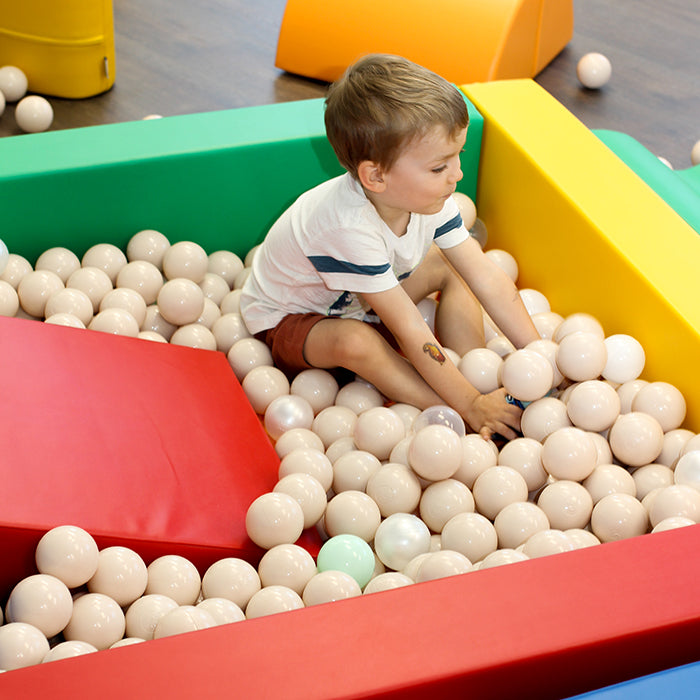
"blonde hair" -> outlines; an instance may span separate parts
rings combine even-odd
[[[455,86],[433,72],[402,57],[383,54],[372,54],[362,58],[348,68],[343,76],[329,87],[325,102],[325,123],[327,136],[341,165],[357,178],[357,166],[364,160],[373,161],[389,171],[405,145],[423,136],[435,126],[443,126],[451,138],[468,125],[468,112],[464,98]]]

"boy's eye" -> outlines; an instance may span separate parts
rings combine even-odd
[[[438,174],[444,171],[447,167],[446,165],[443,165],[436,168],[432,169],[432,172]]]

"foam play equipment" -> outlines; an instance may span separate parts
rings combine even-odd
[[[364,0],[348,3],[341,0],[288,0],[280,28],[275,65],[288,72],[326,81],[335,81],[351,63],[364,54],[380,52],[402,55],[456,83],[534,77],[569,43],[573,33],[573,1],[568,0],[436,0],[430,3],[419,0],[395,2]]]
[[[113,86],[116,69],[112,0],[65,0],[59,3],[48,0],[0,0],[0,65],[15,65],[27,75],[29,91],[63,98],[85,98],[101,93]]]
[[[114,545],[130,547],[148,561],[166,554],[178,553],[190,559],[202,572],[217,560],[231,555],[254,561],[264,553],[248,538],[244,524],[245,512],[253,500],[276,485],[279,458],[222,353],[153,343],[91,331],[77,332],[73,329],[3,316],[0,320],[0,377],[6,398],[0,404],[0,441],[3,446],[0,478],[8,495],[0,514],[0,599],[4,599],[19,579],[37,572],[33,552],[45,531],[62,524],[78,525],[92,534],[101,548]],[[304,540],[311,552],[321,546],[316,532],[309,531]]]
[[[584,310],[598,317],[608,334],[627,333],[638,339],[646,349],[645,377],[674,383],[686,396],[688,422],[697,431],[700,424],[700,397],[697,392],[697,359],[700,355],[700,280],[695,269],[700,258],[700,238],[693,228],[586,127],[534,81],[525,79],[467,85],[462,88],[484,116],[485,124],[478,184],[477,211],[488,224],[490,246],[507,248],[521,263],[523,272],[519,285],[536,287],[551,299],[551,305],[564,315]]]
[[[661,197],[691,226],[700,234],[700,165],[680,170],[671,169],[656,156],[632,136],[617,131],[598,129],[592,132],[599,138]]]
[[[700,526],[693,526],[365,596],[0,674],[0,697],[45,698],[47,686],[57,698],[82,697],[86,688],[100,698],[169,696],[174,698],[267,697],[302,698],[467,696],[561,698],[699,660],[700,602],[696,593],[700,564],[693,554],[700,545]],[[262,239],[269,225],[304,189],[340,171],[323,132],[322,101],[310,101],[6,138],[0,169],[0,206],[4,219],[2,236],[9,246],[33,256],[50,245],[75,245],[76,253],[101,240],[123,245],[137,229],[158,226],[174,240],[195,239],[209,251],[224,247],[243,253]],[[671,366],[679,364],[679,387],[691,400],[700,342],[687,306],[672,307],[654,270],[659,261],[639,257],[628,223],[629,209],[643,208],[653,224],[668,226],[665,268],[697,259],[698,235],[596,138],[530,81],[515,80],[463,87],[484,118],[479,162],[463,161],[465,189],[478,185],[475,195],[493,246],[515,251],[524,283],[546,292],[555,307],[566,311],[599,311],[605,295],[592,284],[603,272],[611,275],[603,317],[607,332],[636,332],[647,318],[654,331],[681,330],[672,342],[649,345],[647,377],[666,380]],[[586,160],[591,138],[605,154],[599,164],[614,169],[615,196],[608,178],[597,175],[597,159]],[[159,344],[148,351],[158,355],[163,371],[181,366],[171,359],[179,349]],[[197,381],[197,404],[218,391],[214,382]],[[8,415],[5,430],[21,433],[27,413]],[[562,266],[554,252],[569,252],[584,271]],[[38,201],[51,216],[51,224],[26,214]],[[690,430],[700,431],[700,417],[695,409],[685,423]],[[7,319],[13,325],[34,323],[37,335],[48,329],[34,321]],[[85,398],[71,394],[67,404],[81,411]],[[208,350],[188,350],[190,356],[209,362]],[[174,531],[188,524],[175,516],[167,524]],[[48,334],[44,353],[51,354],[54,334]],[[697,298],[687,276],[688,299]],[[678,289],[669,283],[669,298],[676,298]],[[75,337],[90,332],[64,328]],[[95,333],[106,343],[117,339]],[[630,305],[639,296],[644,306]]]

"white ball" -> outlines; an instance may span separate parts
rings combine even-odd
[[[307,400],[301,396],[292,394],[284,394],[273,399],[266,408],[264,414],[264,427],[274,441],[288,430],[296,428],[310,429],[313,423],[314,417],[313,409]]]
[[[36,133],[46,131],[51,125],[53,121],[53,109],[48,101],[43,97],[36,95],[31,95],[20,100],[16,107],[15,116],[18,126],[24,131],[30,133]]]
[[[243,611],[252,595],[261,588],[261,581],[258,573],[253,565],[242,559],[231,556],[217,561],[210,565],[202,578],[202,592],[204,599],[215,598],[223,598],[236,604]]]
[[[405,427],[400,417],[388,407],[378,406],[366,410],[359,414],[354,426],[353,436],[357,448],[371,453],[380,460],[386,460],[397,443],[405,437]]]
[[[200,608],[193,605],[184,605],[178,607],[162,616],[158,621],[154,630],[153,638],[156,639],[214,627],[216,623],[212,615],[204,608]]]
[[[42,632],[31,624],[18,622],[11,622],[0,627],[0,668],[7,671],[39,664],[50,650],[48,641]]]
[[[54,576],[46,574],[35,574],[21,580],[13,589],[8,600],[6,610],[8,619],[14,622],[21,622],[30,624],[37,628],[48,638],[52,637],[61,632],[70,620],[73,608],[73,602],[69,589],[64,583]]]
[[[158,594],[168,596],[180,605],[191,605],[196,601],[200,591],[201,579],[197,569],[188,559],[178,555],[163,555],[150,563],[147,568],[148,579],[145,594]]]
[[[462,446],[460,436],[453,430],[447,426],[439,424],[433,424],[420,429],[413,437],[409,445],[408,451],[409,465],[422,478],[435,481],[452,477],[460,467],[462,456]]]
[[[649,519],[645,507],[633,496],[623,493],[614,493],[604,497],[594,506],[591,518],[591,529],[601,542],[609,542],[641,535],[646,533],[649,525]]]
[[[92,577],[97,569],[99,558],[97,544],[90,534],[81,528],[75,526],[66,525],[53,528],[43,535],[36,547],[35,556],[38,572],[52,575],[64,582],[68,588],[74,588],[84,584]]]
[[[698,140],[693,146],[691,150],[690,159],[693,166],[700,164],[700,140]]]
[[[376,554],[385,566],[396,571],[400,571],[416,556],[422,553],[426,553],[430,550],[431,538],[429,529],[421,519],[408,513],[395,513],[386,518],[377,529],[374,542]]]
[[[146,565],[141,556],[131,549],[120,546],[114,546],[103,549],[99,552],[97,571],[87,583],[89,592],[100,593],[110,596],[122,607],[126,607],[143,594],[148,582],[148,574]]]
[[[610,79],[612,70],[610,60],[602,54],[596,52],[592,52],[583,56],[579,61],[577,65],[577,76],[582,85],[590,89],[597,89],[605,85]]]
[[[10,65],[6,65],[0,68],[0,90],[7,102],[15,102],[21,99],[26,93],[28,85],[27,77],[21,69],[15,66]]]
[[[246,513],[245,524],[248,535],[253,542],[263,549],[269,549],[277,545],[295,543],[304,529],[304,513],[300,504],[293,497],[283,493],[271,492],[260,496],[250,505]]]
[[[77,640],[65,641],[58,644],[49,651],[43,658],[42,663],[45,663],[83,655],[84,654],[96,652],[98,649],[89,643]]]
[[[180,326],[195,322],[204,310],[204,293],[198,284],[187,278],[175,278],[167,281],[159,290],[156,301],[161,314],[165,320],[174,325]]]
[[[88,593],[74,599],[72,618],[62,633],[67,640],[78,640],[91,644],[99,650],[106,649],[124,636],[125,628],[125,616],[120,606],[112,599],[107,596],[96,593]]]
[[[607,352],[607,360],[602,372],[602,377],[614,383],[620,384],[637,379],[643,370],[645,363],[645,353],[641,343],[632,336],[624,334],[615,334],[605,338],[604,342]]]
[[[158,621],[162,616],[178,607],[178,603],[168,596],[157,594],[149,594],[136,599],[128,608],[125,615],[125,628],[126,636],[147,640],[153,639],[153,634]]]

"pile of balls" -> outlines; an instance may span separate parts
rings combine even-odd
[[[387,402],[376,388],[358,378],[341,386],[334,374],[320,369],[304,370],[291,380],[274,365],[267,346],[249,335],[238,310],[239,290],[249,273],[255,249],[243,260],[227,250],[208,254],[193,241],[171,244],[161,232],[145,230],[133,235],[124,252],[109,243],[92,246],[80,260],[66,248],[53,248],[40,255],[34,268],[22,257],[0,249],[0,313],[223,352],[275,446],[280,462],[276,487],[251,503],[244,520],[249,537],[266,552],[257,566],[234,557],[215,562],[202,576],[191,562],[174,553],[146,564],[137,553],[119,546],[99,550],[89,533],[69,524],[47,532],[36,549],[37,573],[19,582],[10,594],[0,632],[0,668],[5,670],[428,581],[700,522],[700,436],[682,427],[686,408],[682,392],[667,382],[642,380],[645,351],[633,336],[605,334],[599,321],[583,311],[564,317],[552,310],[546,297],[535,289],[520,289],[520,295],[542,338],[517,351],[484,313],[486,346],[460,356],[445,349],[465,377],[483,393],[503,386],[523,407],[522,436],[507,442],[488,440],[466,431],[462,418],[446,405],[425,409]],[[485,253],[517,282],[518,262],[503,249]],[[315,528],[323,543],[316,559],[296,542],[306,528]],[[419,303],[427,323],[433,325],[438,301],[431,297]]]
[[[15,110],[15,117],[18,127],[28,133],[34,133],[46,131],[52,125],[54,113],[50,103],[44,97],[37,95],[25,96],[28,88],[28,79],[22,70],[15,66],[7,65],[0,67],[0,116],[3,114],[7,103],[17,102]]]

